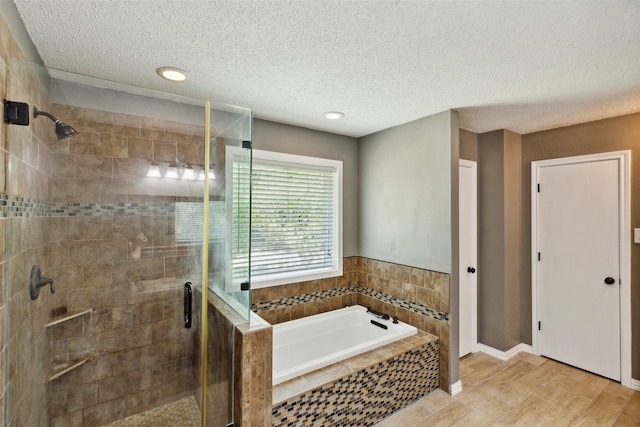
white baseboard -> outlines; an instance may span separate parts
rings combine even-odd
[[[630,383],[629,388],[633,389],[637,391],[640,391],[640,380],[634,379],[632,378]]]
[[[458,380],[457,382],[451,385],[450,386],[450,395],[453,396],[461,392],[462,390],[462,384],[461,380]]]
[[[479,351],[504,361],[508,360],[516,355],[521,352],[533,353],[532,346],[522,343],[521,343],[506,351],[501,351],[480,343],[478,343],[478,349]]]

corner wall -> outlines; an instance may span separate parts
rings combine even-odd
[[[521,142],[520,135],[504,130],[499,130],[478,135],[478,285],[478,342],[502,351],[506,351],[521,342],[520,332],[521,234],[521,191],[519,183],[520,173]]]

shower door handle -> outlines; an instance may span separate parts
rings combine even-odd
[[[184,328],[191,328],[192,308],[192,286],[191,282],[186,282],[184,286]]]

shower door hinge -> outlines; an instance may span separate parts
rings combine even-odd
[[[540,332],[541,328],[541,323],[539,320],[538,325],[538,329]]]
[[[246,291],[250,290],[250,282],[242,282],[241,285],[241,291]]]
[[[242,143],[242,148],[245,149],[252,149],[252,141],[247,140],[243,140]]]
[[[538,182],[537,187],[537,191],[539,194],[540,190],[540,185]]]
[[[541,254],[539,251],[537,255],[538,261],[542,260],[541,259]]]

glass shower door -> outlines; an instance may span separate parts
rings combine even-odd
[[[233,328],[248,318],[249,294],[242,291],[230,291],[229,307],[238,307],[232,301],[242,301],[239,315],[234,308],[206,312],[209,286],[218,277],[227,277],[226,260],[231,247],[245,249],[248,263],[248,227],[243,223],[244,247],[226,241],[239,233],[231,233],[233,216],[226,206],[224,146],[240,146],[252,136],[250,111],[119,84],[14,61],[8,66],[7,99],[29,104],[30,125],[6,125],[5,186],[0,191],[1,200],[16,209],[4,210],[0,230],[6,237],[0,274],[4,280],[4,352],[0,352],[0,370],[4,370],[4,417],[0,425],[14,426],[33,425],[136,425],[140,416],[157,421],[157,425],[204,424],[205,415],[211,415],[207,425],[226,425],[232,420],[233,396]],[[30,298],[28,282],[32,265],[39,265],[42,275],[55,281],[52,287],[43,288],[35,301]],[[78,130],[75,136],[57,139],[54,123],[46,117],[33,117],[34,107],[51,114]],[[212,352],[208,360],[226,370],[207,387],[201,387],[207,371],[207,350],[223,348],[224,352]],[[192,284],[191,328],[185,327],[184,283]],[[225,399],[211,400],[219,410],[206,411],[214,390],[224,390]],[[235,319],[222,328],[223,321],[204,322],[214,316]],[[211,209],[211,220],[204,234],[205,209]],[[199,399],[211,388],[204,405],[198,408]],[[223,157],[204,156],[210,148]],[[211,125],[205,126],[204,117],[209,116]]]

